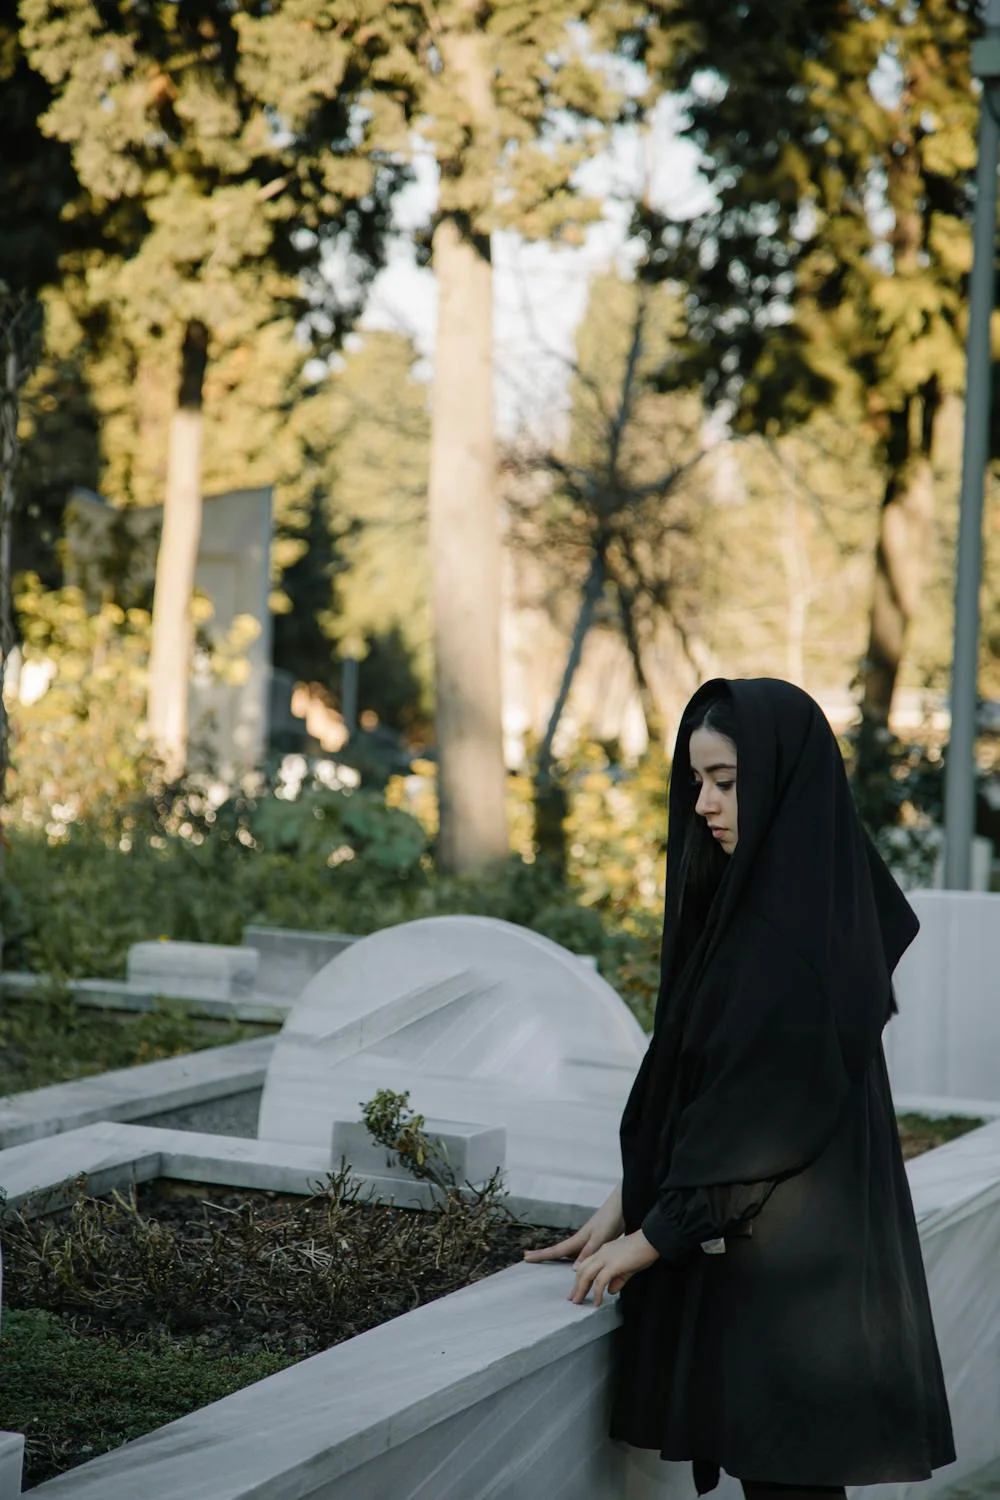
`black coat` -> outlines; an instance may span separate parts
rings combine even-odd
[[[737,712],[739,841],[694,943],[684,937],[675,869],[694,814],[684,726],[672,773],[662,977],[653,1037],[622,1120],[623,1208],[628,1233],[641,1226],[662,1258],[624,1286],[612,1435],[672,1459],[692,1459],[699,1490],[711,1489],[720,1467],[740,1479],[803,1486],[920,1480],[955,1456],[919,1245],[881,1047],[881,1031],[892,1009],[891,970],[916,931],[917,921],[857,823],[837,743],[816,704],[789,684],[765,681],[708,684],[691,703],[726,690]],[[722,1239],[723,1253],[705,1253],[701,1244]]]

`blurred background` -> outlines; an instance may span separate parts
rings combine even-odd
[[[246,0],[18,0],[0,18],[0,280],[2,291],[3,966],[61,977],[120,974],[129,943],[156,936],[236,943],[245,922],[362,932],[433,911],[484,911],[533,926],[597,961],[644,1018],[655,987],[670,747],[684,703],[711,676],[784,676],[816,696],[841,739],[862,815],[904,885],[940,881],[980,89],[970,56],[984,17],[963,0],[785,0],[777,8],[715,0]],[[1000,837],[1000,510],[993,468],[986,471],[971,882],[995,889],[994,844]],[[993,459],[1000,416],[983,390]]]

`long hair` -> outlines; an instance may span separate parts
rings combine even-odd
[[[728,866],[729,858],[720,847],[705,823],[693,810],[698,794],[692,779],[691,805],[677,876],[679,882],[677,958],[681,966],[694,947],[707,919],[714,897]],[[677,746],[686,749],[692,734],[699,729],[709,730],[729,740],[739,752],[735,711],[730,695],[724,692],[706,702],[701,702],[681,723]]]

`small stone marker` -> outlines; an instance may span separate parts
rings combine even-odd
[[[457,1183],[481,1184],[504,1166],[506,1153],[506,1131],[503,1127],[443,1120],[426,1120],[422,1131],[429,1139],[439,1143]],[[375,1141],[361,1121],[336,1121],[333,1126],[332,1143],[332,1158],[335,1171],[344,1160],[359,1174],[415,1180],[411,1171],[392,1153]]]
[[[171,997],[224,999],[251,996],[256,989],[259,960],[258,951],[248,947],[169,941],[148,941],[131,945],[128,956],[128,981],[132,986]]]

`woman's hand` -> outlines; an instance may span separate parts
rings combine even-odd
[[[568,1300],[581,1304],[592,1289],[595,1306],[600,1306],[605,1292],[617,1293],[634,1274],[653,1264],[660,1256],[641,1231],[637,1230],[631,1234],[612,1241],[576,1263],[576,1276],[574,1288]]]
[[[618,1239],[622,1234],[624,1227],[621,1205],[621,1188],[619,1184],[605,1202],[575,1234],[551,1246],[525,1252],[524,1259],[530,1262],[572,1259],[576,1265],[608,1242]]]

